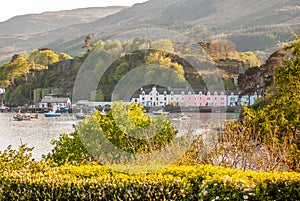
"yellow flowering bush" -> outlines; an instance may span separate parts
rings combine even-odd
[[[145,174],[127,174],[113,171],[108,167],[96,165],[72,166],[66,166],[52,168],[48,167],[41,170],[34,170],[26,168],[9,172],[4,172],[0,177],[0,199],[3,200],[300,200],[300,174],[291,172],[273,172],[269,173],[263,172],[244,171],[226,168],[220,168],[209,165],[193,166],[171,166],[157,172]]]

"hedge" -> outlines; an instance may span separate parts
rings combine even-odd
[[[3,172],[0,177],[0,199],[3,200],[114,200],[300,200],[300,174],[291,172],[271,172],[273,173],[262,172],[244,171],[232,169],[215,167],[210,165],[194,166],[171,166],[154,173],[142,174],[129,174],[116,172],[106,167],[94,165],[87,165],[85,166],[65,166],[52,168],[48,167],[31,168],[7,172]]]

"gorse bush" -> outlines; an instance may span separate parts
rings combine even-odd
[[[299,200],[300,196],[300,175],[296,173],[281,173],[277,172],[269,173],[265,173],[246,171],[247,172],[231,169],[214,167],[209,165],[199,166],[180,166],[182,167],[171,166],[160,171],[149,174],[131,175],[112,171],[108,167],[87,165],[89,166],[63,166],[40,171],[31,171],[27,169],[13,171],[0,175],[0,199],[3,200],[215,200]]]
[[[300,174],[291,172],[257,172],[215,167],[210,165],[180,166],[170,166],[155,172],[144,174],[130,174],[113,171],[109,166],[101,166],[92,164],[79,166],[64,165],[59,167],[50,167],[43,161],[35,162],[30,159],[31,148],[27,148],[24,144],[18,151],[12,150],[10,147],[0,155],[1,164],[0,185],[0,200],[113,200],[219,200],[300,200]],[[152,168],[145,164],[144,167],[137,166],[136,169],[145,168]],[[120,164],[119,169],[126,169],[126,166]]]
[[[11,145],[7,147],[7,149],[2,152],[0,150],[0,174],[3,172],[17,170],[27,167],[33,162],[32,155],[32,153],[31,153],[34,148],[30,148],[25,144],[23,145],[21,145],[18,150],[14,150]]]

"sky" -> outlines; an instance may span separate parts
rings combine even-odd
[[[114,6],[119,5],[126,6],[130,6],[136,3],[140,3],[148,0],[5,0],[5,3],[3,2],[0,8],[0,22],[7,20],[14,16],[35,13],[39,13],[49,11],[54,11],[74,9],[78,8],[95,7]]]

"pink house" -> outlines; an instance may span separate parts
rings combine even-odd
[[[187,107],[192,106],[197,106],[195,107],[202,106],[226,106],[226,96],[224,92],[214,92],[212,95],[209,91],[207,94],[204,94],[200,91],[199,93],[195,93],[187,92],[189,93],[185,95],[184,101],[184,105]]]
[[[209,92],[207,94],[207,105],[210,106],[226,106],[226,97],[225,93],[221,91],[221,92],[217,93],[219,92],[214,92],[213,94]]]
[[[194,93],[188,92],[188,94],[186,94],[184,102],[184,105],[188,107],[189,106],[205,106],[207,101],[206,98],[207,100],[205,93],[204,95],[201,91],[198,93]]]

